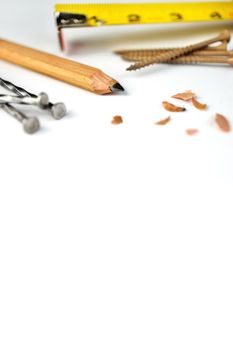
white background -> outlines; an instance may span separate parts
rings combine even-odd
[[[68,51],[64,56],[98,67],[119,81],[126,89],[125,93],[108,96],[99,96],[0,61],[1,76],[35,93],[46,91],[54,102],[64,101],[70,111],[67,117],[57,122],[35,109],[23,108],[29,115],[39,115],[43,128],[37,134],[30,136],[23,132],[19,123],[0,111],[0,300],[0,350],[49,350],[150,350],[233,349],[232,329],[233,299],[232,267],[233,261],[233,223],[232,214],[233,192],[233,133],[223,134],[214,126],[213,119],[216,112],[226,115],[233,122],[233,72],[231,67],[179,66],[159,65],[135,73],[124,71],[128,64],[112,53],[115,49],[188,44],[214,36],[226,26],[233,32],[232,24],[159,25],[65,30],[65,35]],[[0,0],[1,8],[0,35],[4,38],[60,55],[53,16],[53,1]],[[188,105],[188,112],[174,116],[169,125],[160,128],[153,123],[169,114],[161,108],[161,101],[168,100],[170,96],[191,88],[201,101],[208,104],[207,111],[201,112]],[[201,132],[191,138],[185,134],[186,127],[198,127]],[[112,116],[123,115],[124,124],[117,126],[111,124]]]

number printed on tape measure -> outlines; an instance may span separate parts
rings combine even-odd
[[[114,3],[110,4],[104,3],[96,4],[59,4],[55,5],[55,12],[60,13],[70,13],[83,15],[87,18],[85,25],[93,26],[106,25],[135,24],[164,23],[184,21],[184,22],[197,21],[233,20],[233,1],[225,1],[223,2],[187,2],[155,3]]]

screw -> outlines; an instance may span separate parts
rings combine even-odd
[[[160,63],[164,61],[168,61],[167,62],[184,55],[204,48],[205,47],[219,41],[227,40],[229,43],[230,37],[230,32],[227,30],[223,30],[218,36],[211,39],[200,42],[193,45],[189,45],[182,48],[176,49],[175,50],[162,53],[157,56],[150,59],[146,59],[140,62],[138,62],[134,64],[127,68],[128,71],[135,70],[151,65],[155,63]]]
[[[166,47],[168,48],[161,47],[160,48],[150,49],[142,49],[124,50],[120,50],[113,52],[116,54],[122,55],[123,56],[129,54],[148,54],[148,55],[161,52],[171,51],[179,49],[181,47]],[[223,40],[220,45],[214,46],[208,46],[204,49],[206,50],[211,51],[223,50],[227,50],[227,40]]]
[[[133,53],[133,52],[122,55],[122,58],[127,61],[142,61],[146,59],[150,59],[156,57],[161,53],[163,52],[167,52],[168,51],[164,51],[160,50],[162,51],[153,51],[147,52]],[[211,50],[205,49],[207,50],[199,50],[184,56],[191,57],[192,55],[205,56],[227,56],[232,57],[233,55],[233,50],[228,50],[230,51],[224,50]]]
[[[189,64],[204,63],[223,64],[228,64],[232,66],[233,66],[233,58],[225,57],[216,57],[198,56],[192,55],[194,56],[183,56],[175,59],[171,61],[164,61],[160,63],[179,64]]]
[[[46,102],[46,100],[42,101],[44,103],[39,106],[42,109],[48,109],[54,118],[55,119],[60,119],[65,116],[66,112],[66,108],[64,103],[59,102],[54,104],[48,101],[48,98]],[[35,98],[39,97],[38,96],[29,92],[21,87],[17,86],[10,82],[1,78],[0,79],[0,85],[10,91],[15,93],[19,96],[27,96]]]
[[[1,104],[0,106],[4,111],[12,116],[20,122],[22,123],[24,131],[29,134],[32,134],[39,130],[40,126],[40,124],[38,118],[34,117],[28,117],[24,114],[9,104]]]

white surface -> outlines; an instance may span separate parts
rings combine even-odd
[[[40,116],[43,130],[36,135],[26,136],[17,122],[1,112],[0,121],[1,174],[0,179],[0,346],[1,350],[24,349],[114,350],[233,349],[232,331],[233,295],[232,272],[233,226],[232,213],[233,191],[233,134],[224,135],[213,126],[212,119],[216,111],[225,115],[233,122],[232,94],[233,72],[229,67],[160,66],[134,73],[125,72],[127,64],[111,52],[116,49],[132,47],[181,45],[208,38],[219,32],[223,25],[178,25],[172,26],[159,26],[65,30],[65,36],[70,48],[76,38],[80,46],[69,53],[69,57],[100,68],[118,80],[126,88],[126,93],[112,96],[98,96],[0,61],[1,76],[35,92],[47,91],[53,101],[64,101],[69,109],[69,115],[58,123],[34,109],[32,113]],[[1,1],[0,36],[59,55],[52,13],[53,1]],[[186,114],[174,116],[174,121],[165,127],[154,126],[154,122],[168,114],[161,108],[161,101],[187,89],[192,89],[209,107],[205,113],[189,107]],[[200,127],[200,134],[190,138],[184,134],[185,127]],[[111,118],[117,114],[124,116],[124,124],[119,126],[111,125]]]

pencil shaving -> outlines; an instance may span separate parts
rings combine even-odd
[[[166,101],[163,101],[162,104],[164,108],[168,111],[173,112],[181,112],[187,110],[183,107],[180,107]]]
[[[171,96],[173,98],[185,101],[189,101],[196,96],[195,93],[194,93],[190,90],[188,90],[182,93],[179,93],[175,95]]]
[[[205,110],[207,107],[207,105],[202,103],[198,102],[194,96],[191,100],[194,107],[200,110]]]
[[[160,126],[165,125],[171,121],[171,117],[170,116],[166,118],[158,121],[159,122],[155,122],[156,125],[162,125]]]
[[[114,116],[111,123],[115,125],[117,125],[123,123],[123,118],[120,116]]]
[[[190,136],[196,135],[199,131],[198,129],[186,129],[186,134]]]
[[[226,132],[230,132],[231,129],[230,124],[226,117],[218,113],[216,113],[215,117],[215,121],[218,126],[219,127],[221,131]]]

